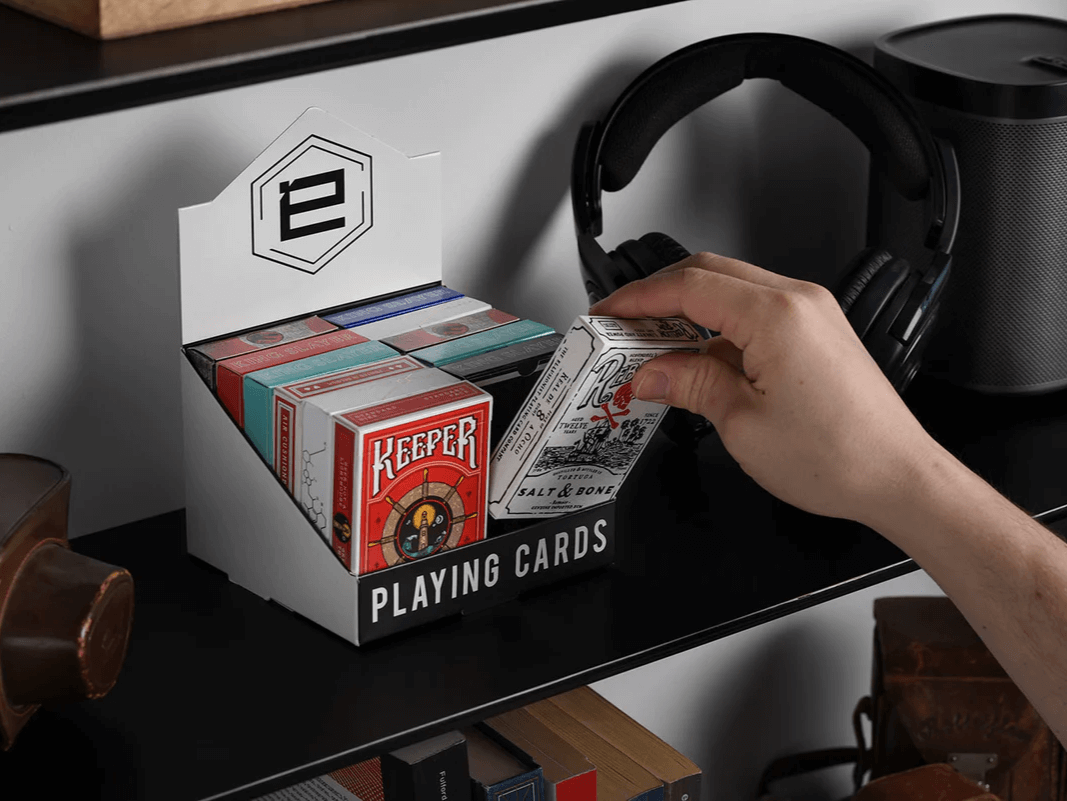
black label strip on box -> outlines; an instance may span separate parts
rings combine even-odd
[[[615,503],[610,502],[558,518],[533,521],[522,529],[420,560],[367,574],[358,578],[359,641],[363,643],[460,612],[483,608],[504,601],[530,589],[610,564],[615,554]]]

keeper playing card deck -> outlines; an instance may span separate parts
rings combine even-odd
[[[459,383],[332,417],[333,437],[332,546],[353,574],[364,574],[479,541],[485,537],[489,425],[492,397],[468,382]]]
[[[333,504],[334,475],[337,465],[334,452],[335,416],[346,412],[403,398],[413,394],[459,383],[457,379],[441,371],[426,367],[407,356],[399,356],[394,359],[347,371],[344,376],[324,383],[324,393],[312,388],[291,387],[279,394],[277,414],[289,397],[304,396],[300,418],[299,455],[294,441],[291,459],[301,459],[298,465],[281,465],[281,476],[297,474],[293,480],[299,489],[299,501],[305,512],[326,539],[330,540],[330,517]]]

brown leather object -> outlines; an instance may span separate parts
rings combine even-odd
[[[71,477],[64,469],[48,461],[23,455],[0,454],[0,748],[7,749],[41,703],[101,697],[113,687],[125,657],[132,619],[134,599],[132,578],[127,571],[70,551],[66,535]]]
[[[1056,738],[951,601],[944,597],[877,598],[873,607],[876,621],[872,683],[873,713],[872,780],[928,763],[946,762],[1005,801],[1059,801],[1064,798],[1064,753]]]
[[[928,765],[877,779],[868,783],[853,797],[853,801],[1000,801],[998,797],[988,792],[947,765],[942,763]]]

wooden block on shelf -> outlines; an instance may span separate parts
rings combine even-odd
[[[107,40],[260,13],[307,5],[326,0],[182,0],[178,2],[171,0],[0,0],[1,3],[92,37]]]

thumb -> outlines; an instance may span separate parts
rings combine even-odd
[[[632,383],[634,394],[639,399],[664,403],[703,415],[717,428],[728,412],[745,398],[745,392],[751,388],[747,380],[731,365],[710,355],[699,353],[669,353],[651,360],[637,370]]]

